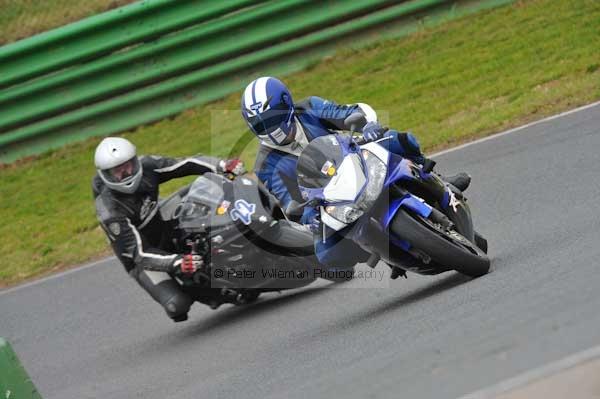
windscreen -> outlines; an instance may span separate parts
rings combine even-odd
[[[209,205],[212,209],[218,207],[222,202],[224,198],[224,193],[221,185],[205,177],[201,176],[196,179],[190,188],[185,201],[188,202],[200,203],[205,205]]]
[[[303,187],[312,189],[317,188],[324,188],[331,180],[336,173],[344,158],[343,153],[338,138],[334,135],[329,135],[316,138],[304,149],[299,158],[297,164],[298,184]]]

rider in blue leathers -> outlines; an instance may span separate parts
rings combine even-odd
[[[342,130],[349,130],[350,126],[345,125],[346,118],[355,113],[363,114],[362,126],[353,126],[355,131],[360,131],[367,140],[372,141],[376,140],[388,150],[421,163],[425,161],[418,142],[411,133],[385,129],[379,125],[375,111],[367,104],[362,103],[343,105],[314,96],[294,104],[290,90],[280,81],[272,77],[261,77],[250,83],[246,88],[241,99],[242,115],[251,131],[261,140],[254,169],[258,178],[279,200],[284,209],[290,208],[294,203],[303,201],[297,183],[296,169],[298,157],[306,145],[315,138]],[[316,254],[320,262],[329,266],[345,265],[357,262],[363,262],[368,258],[368,254],[341,234],[331,234],[324,241],[319,228],[318,214],[315,209],[306,208],[300,219],[301,223],[311,225],[315,233],[315,246]],[[468,185],[468,176],[461,174],[446,179],[464,191]]]

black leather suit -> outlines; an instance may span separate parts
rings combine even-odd
[[[159,185],[171,179],[191,175],[197,175],[218,170],[219,159],[210,157],[198,156],[180,159],[158,156],[141,156],[140,160],[143,170],[142,180],[137,190],[131,194],[125,194],[109,189],[97,174],[93,179],[92,184],[98,220],[108,237],[115,254],[130,275],[158,302],[163,306],[170,317],[176,320],[184,320],[192,303],[191,298],[182,291],[178,283],[174,281],[169,273],[173,271],[173,263],[182,256],[172,252],[171,226],[161,218],[158,208]]]

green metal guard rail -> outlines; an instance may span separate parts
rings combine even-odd
[[[6,90],[0,99],[0,132],[23,125],[29,122],[60,113],[181,74],[191,70],[213,65],[274,43],[278,43],[327,24],[331,24],[359,12],[366,12],[381,4],[389,3],[391,0],[353,0],[350,4],[340,3],[332,5],[325,10],[319,8],[318,1],[294,0],[280,0],[274,4],[267,3],[246,12],[221,19],[218,23],[204,24],[176,35],[122,53],[92,61],[80,67],[69,69],[50,76],[41,78],[29,85]],[[252,30],[248,30],[246,26],[254,26]],[[442,0],[429,1],[437,4]]]
[[[80,21],[0,48],[0,88],[27,80],[94,57],[98,57],[119,49],[197,24],[214,19],[245,7],[265,2],[267,0],[228,0],[224,1],[200,0],[144,0],[139,2],[85,19]]]
[[[342,38],[352,43],[364,41],[364,33],[407,20],[413,24],[434,13],[462,14],[456,10],[496,6],[513,0],[450,1],[446,0],[417,0],[407,1],[373,0],[337,1],[296,0],[259,1],[233,0],[218,2],[203,0],[145,0],[0,48],[0,162],[10,162],[24,155],[34,154],[89,136],[110,134],[164,118],[191,106],[214,100],[243,87],[258,66],[262,71],[287,72],[299,69],[317,55],[332,51]],[[274,63],[276,59],[292,60]]]

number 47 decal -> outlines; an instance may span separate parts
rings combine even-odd
[[[251,218],[252,214],[254,214],[256,209],[256,205],[252,203],[249,203],[243,199],[240,199],[235,201],[234,205],[234,209],[231,209],[230,216],[233,221],[241,220],[245,225],[249,225],[251,222]]]

